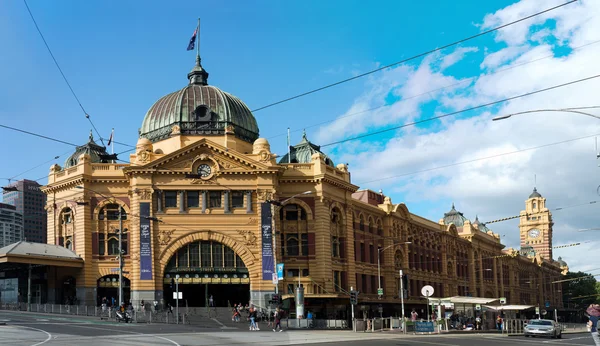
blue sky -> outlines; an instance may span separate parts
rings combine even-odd
[[[534,1],[401,1],[195,1],[27,1],[55,55],[81,101],[104,138],[114,126],[116,140],[134,145],[145,113],[158,98],[183,87],[196,55],[185,48],[200,16],[202,65],[210,72],[209,82],[241,98],[252,109],[403,59],[552,6],[559,0],[542,4]],[[292,144],[299,142],[303,128],[307,128],[308,137],[319,144],[444,113],[488,101],[575,79],[598,51],[595,45],[576,54],[570,49],[600,39],[593,36],[600,20],[590,14],[599,10],[591,1],[584,1],[498,34],[488,35],[437,54],[255,113],[262,137],[268,138],[276,154],[286,152],[286,128],[292,128]],[[586,154],[588,149],[579,143],[554,151],[551,157],[545,152],[475,164],[372,183],[364,186],[376,190],[383,189],[396,202],[405,202],[413,212],[437,221],[453,202],[470,218],[492,219],[518,214],[533,185],[533,175],[537,173],[541,192],[549,197],[548,205],[556,207],[585,202],[597,197],[588,185],[596,162]],[[338,162],[349,162],[355,182],[408,173],[513,149],[599,132],[597,124],[578,119],[569,128],[539,124],[545,116],[519,121],[519,128],[543,129],[526,135],[508,125],[490,125],[489,118],[501,111],[544,106],[564,99],[556,107],[594,103],[590,90],[598,86],[597,81],[581,90],[571,89],[523,103],[516,102],[324,149]],[[0,123],[79,144],[86,142],[90,126],[52,61],[21,1],[0,1],[0,69],[3,83],[0,95]],[[4,153],[0,176],[6,179],[60,155],[60,165],[74,148],[0,128]],[[570,215],[560,225],[571,232],[579,228],[598,227],[595,220]],[[509,246],[518,246],[516,224],[507,223],[492,229],[506,235]],[[386,104],[385,108],[348,117],[349,125],[339,121],[319,126],[313,125],[361,110]],[[534,60],[549,53],[555,57],[506,72],[494,74],[499,69]],[[51,161],[17,178],[37,179],[47,174]],[[547,173],[574,157],[583,158],[573,166],[578,171]],[[553,183],[557,179],[581,182],[576,186]],[[116,144],[115,151],[127,149]]]

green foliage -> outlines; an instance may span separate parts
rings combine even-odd
[[[600,293],[600,283],[595,279],[593,275],[582,272],[568,272],[563,278],[564,280],[568,279],[579,278],[578,280],[568,281],[562,283],[563,300],[566,306],[567,304],[571,307],[576,308],[585,308],[590,304],[598,302],[600,297],[596,295]]]

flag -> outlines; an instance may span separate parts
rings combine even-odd
[[[195,47],[196,36],[197,34],[198,28],[196,28],[189,42],[187,49],[189,51],[194,49]]]
[[[112,129],[111,134],[108,140],[107,146],[110,146],[113,140],[114,130],[115,129]]]

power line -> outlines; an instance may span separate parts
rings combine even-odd
[[[72,146],[77,147],[78,145],[68,142],[54,138],[36,133],[24,130],[9,126],[0,124],[0,127],[4,128],[23,133],[42,138],[56,142]]]
[[[577,204],[564,207],[559,207],[552,209],[548,209],[551,211],[559,211],[565,209],[587,205],[595,204],[599,202],[599,201],[594,200],[586,203]],[[522,216],[520,215],[515,215],[517,216],[513,216],[499,219],[486,222],[483,224],[486,225],[491,223],[495,223],[509,220],[519,218]]]
[[[406,59],[395,62],[373,70],[330,84],[278,101],[252,110],[253,113],[283,103],[305,96],[348,82],[383,70],[395,66],[418,58],[423,57],[442,50],[469,41],[478,37],[486,35],[504,28],[543,14],[578,1],[576,0],[572,0],[565,3],[547,9],[519,19],[514,21],[468,37],[434,49],[418,54]]]
[[[552,90],[571,85],[590,80],[600,77],[600,74],[573,81],[538,90],[503,99],[491,102],[468,108],[434,117],[421,120],[373,132],[329,143],[321,146],[321,147],[325,147],[359,139],[407,127],[443,118],[478,109],[524,97]]]
[[[104,146],[104,143],[100,134],[91,119],[89,115],[84,108],[79,98],[72,87],[62,69],[58,63],[44,36],[35,19],[27,3],[27,0],[23,0],[29,14],[36,28],[56,66],[76,101],[93,128],[96,132],[102,143]]]
[[[538,149],[547,147],[566,143],[594,137],[600,136],[599,134],[592,135],[556,142],[546,144],[527,148],[509,152],[502,153],[469,160],[454,163],[411,172],[392,176],[385,177],[367,181],[356,183],[358,185],[362,185],[391,179],[423,173],[440,169],[452,167],[456,166],[499,157],[515,154]]]
[[[53,159],[48,160],[29,169],[25,171],[15,175],[9,178],[0,178],[1,179],[5,179],[9,181],[9,182],[13,180],[17,177],[29,172],[41,166],[49,163],[60,158],[62,156],[67,154],[71,152],[71,150],[60,155],[56,155]]]
[[[302,127],[301,129],[291,130],[292,133],[334,122],[338,120],[352,117],[386,107],[390,107],[409,100],[425,95],[452,87],[472,82],[481,78],[481,76],[476,76],[464,79],[457,82],[441,87],[433,89],[420,93],[405,97],[391,105],[385,104],[377,106],[361,111],[339,116],[333,119]],[[501,73],[546,59],[555,57],[554,54],[544,56],[521,63],[513,65],[497,70],[492,73],[482,76],[484,77],[495,76]],[[600,43],[600,40],[596,40],[574,48],[571,51],[575,51],[595,44]],[[267,137],[270,139],[287,135],[287,132]]]

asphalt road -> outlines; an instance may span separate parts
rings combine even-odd
[[[85,317],[0,311],[0,323],[7,323],[0,326],[0,345],[21,346],[53,346],[64,345],[105,346],[109,345],[146,346],[156,346],[169,345],[174,346],[259,345],[298,345],[357,346],[361,345],[374,346],[432,345],[455,346],[475,346],[546,345],[594,345],[590,334],[565,334],[560,340],[517,337],[506,337],[490,334],[453,334],[442,336],[426,336],[404,335],[396,333],[353,333],[349,331],[333,330],[324,331],[310,330],[293,330],[275,333],[263,326],[261,331],[249,331],[244,324],[240,324],[240,328],[204,328],[196,326],[165,324],[125,324]]]

